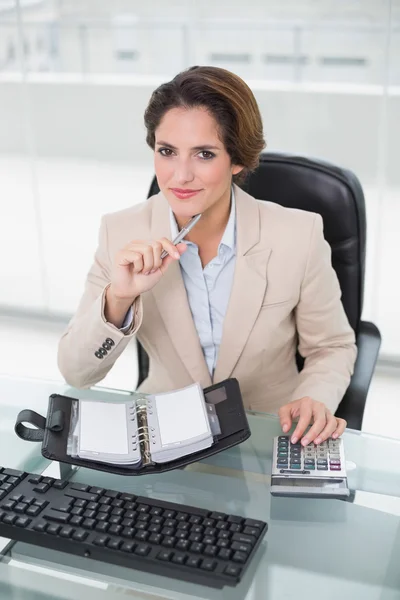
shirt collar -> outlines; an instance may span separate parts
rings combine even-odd
[[[233,187],[231,189],[231,208],[229,218],[223,235],[220,243],[219,248],[223,245],[226,246],[232,250],[235,250],[236,234],[236,204],[235,195]],[[169,210],[170,220],[171,234],[171,238],[175,239],[179,232],[177,223],[174,215],[170,207]]]

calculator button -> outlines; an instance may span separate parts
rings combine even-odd
[[[317,462],[318,465],[327,465],[327,460],[325,459],[318,459]]]
[[[301,464],[301,458],[291,458],[291,464]]]
[[[291,463],[290,466],[291,469],[299,469],[301,468],[301,464],[295,463]]]
[[[342,462],[338,459],[332,459],[331,457],[330,462],[330,464],[333,465],[340,465],[341,463]]]
[[[331,463],[330,468],[332,470],[336,470],[340,471],[341,469],[341,465],[332,465]]]
[[[328,470],[328,466],[326,465],[322,465],[318,464],[317,466],[317,470]]]
[[[278,440],[281,441],[288,441],[288,436],[278,436]]]
[[[304,462],[305,465],[314,464],[315,464],[315,459],[305,459]]]

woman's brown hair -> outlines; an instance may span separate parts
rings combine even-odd
[[[153,93],[145,112],[144,119],[147,131],[146,142],[154,151],[155,145],[155,131],[159,125],[165,113],[172,108],[182,107],[187,108],[204,107],[214,118],[218,125],[220,138],[229,154],[233,165],[239,165],[244,167],[242,171],[233,177],[234,183],[242,183],[249,172],[253,171],[259,164],[259,155],[265,145],[261,115],[255,98],[249,86],[238,76],[231,72],[221,68],[208,66],[194,66],[178,74],[170,81],[159,86]]]

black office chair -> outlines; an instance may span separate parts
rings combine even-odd
[[[319,160],[286,154],[266,152],[260,156],[260,164],[256,171],[248,176],[243,189],[256,198],[275,202],[287,207],[302,209],[321,214],[324,224],[324,234],[332,250],[332,264],[338,276],[342,292],[342,302],[349,321],[355,332],[358,354],[354,372],[348,389],[335,415],[346,419],[350,428],[361,430],[367,394],[376,363],[381,341],[380,331],[373,323],[361,320],[363,303],[366,245],[366,216],[363,190],[357,177],[350,171]],[[139,373],[139,383],[146,378],[148,371],[148,357],[143,348],[138,343]],[[160,190],[155,177],[150,186],[149,197]],[[297,361],[300,371],[303,365],[303,359],[298,354]]]

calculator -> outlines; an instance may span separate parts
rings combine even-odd
[[[347,481],[343,443],[342,439],[329,439],[318,445],[311,443],[304,447],[300,442],[293,444],[288,434],[274,437],[271,482],[271,494],[275,496],[298,497],[331,498],[347,498],[350,494]]]

